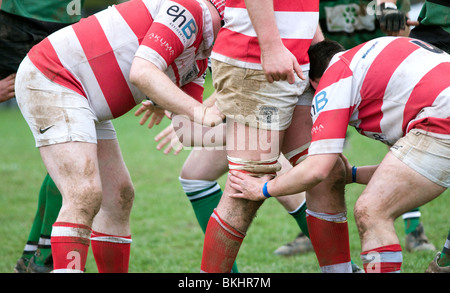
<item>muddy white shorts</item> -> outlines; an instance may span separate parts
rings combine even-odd
[[[116,133],[111,121],[110,120],[99,122],[93,110],[91,109],[87,98],[69,89],[51,81],[41,73],[27,57],[22,62],[18,70],[16,77],[15,86],[16,98],[20,109],[34,136],[37,147],[72,141],[96,143],[98,139],[116,139]]]
[[[252,127],[277,131],[287,129],[291,123],[292,115],[296,105],[302,105],[311,106],[314,91],[310,88],[309,79],[303,80],[297,77],[294,84],[290,84],[286,81],[268,82],[262,70],[247,69],[238,67],[213,59],[212,62],[212,69],[214,88],[216,89],[217,99],[216,105],[225,116]],[[307,71],[303,74],[307,77]]]
[[[430,136],[418,130],[413,129],[402,138],[397,141],[391,149],[392,154],[414,170],[435,183],[446,188],[450,188],[450,140],[442,139]]]

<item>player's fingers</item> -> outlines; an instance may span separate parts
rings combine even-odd
[[[234,189],[235,190],[240,191],[238,192],[243,192],[243,189],[241,185],[231,182],[230,183],[230,187]]]
[[[232,170],[228,172],[230,173],[230,174],[237,179],[244,180],[245,180],[246,176],[249,176],[241,172],[233,170]]]
[[[267,80],[268,80],[269,83],[273,83],[274,81],[274,79],[273,79],[271,74],[267,74],[265,75]]]
[[[156,146],[157,150],[160,150],[165,146],[169,144],[170,144],[170,139],[171,138],[167,137],[165,138]]]
[[[155,123],[157,125],[159,125],[164,117],[164,115],[159,115],[156,120]]]
[[[137,111],[136,109],[135,116],[138,116],[142,114],[146,109],[146,108],[145,106],[141,106]]]
[[[139,123],[141,124],[139,125],[144,125],[145,123],[152,114],[152,112],[150,111],[145,111],[144,116],[141,118]]]
[[[157,119],[156,115],[157,116],[154,112],[154,115],[152,115],[151,119],[148,125],[149,130],[150,129],[156,124]]]
[[[159,141],[162,138],[168,136],[168,134],[170,134],[173,130],[171,125],[170,125],[167,127],[158,134],[156,135],[155,140],[155,141]]]
[[[294,70],[296,74],[297,74],[300,79],[304,80],[307,78],[304,75],[300,65],[299,64],[295,59],[294,66]]]

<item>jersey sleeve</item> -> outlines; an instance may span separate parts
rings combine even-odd
[[[152,16],[154,20],[144,39],[142,41],[135,55],[154,63],[160,70],[165,71],[172,62],[185,50],[192,46],[196,42],[197,36],[200,30],[198,25],[201,25],[203,17],[203,8],[195,1],[177,0],[165,1],[160,8],[157,14]]]
[[[353,78],[352,73],[346,64],[342,61],[338,61],[328,68],[320,82],[312,102],[311,113],[313,120],[313,126],[311,132],[312,137],[311,144],[308,151],[308,155],[331,153],[342,153],[346,134],[349,121],[355,107],[353,88]]]

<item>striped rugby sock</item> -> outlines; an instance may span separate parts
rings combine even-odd
[[[201,266],[201,272],[210,273],[230,273],[234,262],[239,250],[245,235],[235,229],[223,221],[215,210],[212,214],[206,230],[203,251]]]
[[[55,222],[52,229],[51,240],[54,273],[81,273],[84,271],[89,247],[89,241],[91,230],[88,226],[80,224],[64,222]]]
[[[119,236],[101,233],[100,232],[92,231],[91,236],[91,244],[92,250],[97,266],[99,273],[128,273],[131,242],[131,236]]]
[[[400,244],[394,244],[380,247],[365,251],[361,253],[361,258],[363,262],[364,269],[366,273],[399,273],[401,268],[402,260],[402,250]]]
[[[325,273],[352,273],[349,243],[349,237],[346,213],[328,214],[314,212],[306,209],[306,218],[311,242],[313,246],[322,272]]]

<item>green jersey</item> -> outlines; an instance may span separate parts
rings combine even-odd
[[[2,3],[1,10],[2,10],[8,13],[37,20],[47,22],[66,23],[68,24],[78,22],[81,18],[81,10],[84,4],[85,0],[3,0]]]
[[[450,1],[446,0],[426,0],[419,14],[418,18],[421,24],[428,26],[439,26],[448,33],[450,33]]]

